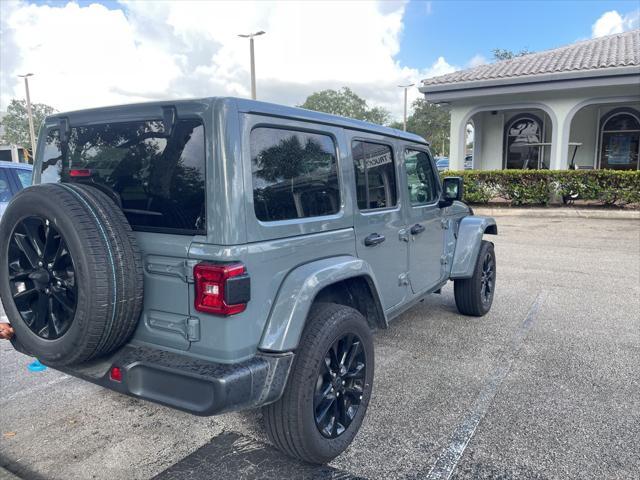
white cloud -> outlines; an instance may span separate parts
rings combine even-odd
[[[594,38],[612,34],[620,33],[640,27],[640,9],[638,9],[622,16],[616,10],[608,11],[601,15],[592,26],[592,37]]]
[[[0,1],[2,55],[0,73],[0,109],[4,109],[10,98],[23,97],[23,85],[15,75],[29,71],[36,74],[30,81],[33,101],[50,104],[60,110],[65,110],[156,99],[222,95],[249,96],[248,41],[236,35],[264,29],[268,33],[255,40],[258,97],[263,100],[292,105],[302,103],[308,94],[319,89],[348,86],[373,104],[387,108],[396,119],[402,115],[402,92],[397,85],[451,72],[457,69],[440,56],[430,67],[419,69],[402,66],[395,58],[399,51],[405,8],[405,1],[387,2],[214,2],[196,1],[136,2],[123,0],[119,9],[108,9],[99,3],[81,7],[75,3],[47,5]],[[412,89],[410,101],[420,96],[417,89]]]
[[[468,67],[471,68],[475,67],[489,63],[489,62],[486,57],[480,54],[477,54],[472,57],[468,63]]]

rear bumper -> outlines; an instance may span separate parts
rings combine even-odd
[[[111,356],[77,366],[52,367],[65,373],[136,398],[140,398],[198,415],[205,416],[265,405],[279,399],[284,389],[294,353],[276,354],[258,354],[248,360],[235,364],[223,364],[210,362],[171,352],[135,345],[127,345]],[[109,377],[111,367],[120,367],[123,379],[118,383]]]

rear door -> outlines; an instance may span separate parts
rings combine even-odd
[[[360,136],[354,133],[349,138],[355,175],[356,207],[354,222],[356,237],[356,248],[358,256],[369,263],[373,268],[384,310],[390,309],[404,300],[409,294],[407,274],[408,252],[408,243],[403,236],[404,220],[399,195],[398,166],[394,151],[395,143],[384,137],[375,135]]]
[[[133,340],[186,350],[198,336],[197,320],[190,318],[190,300],[188,278],[191,268],[188,262],[189,247],[193,241],[203,241],[206,237],[205,167],[206,149],[203,115],[176,105],[173,124],[165,123],[162,108],[152,105],[133,110],[97,112],[96,117],[70,117],[68,140],[61,141],[59,129],[49,129],[41,163],[43,172],[35,178],[45,182],[64,182],[88,184],[110,196],[123,211],[136,236],[143,257],[144,271],[144,309]]]
[[[443,264],[441,259],[444,253],[444,233],[442,221],[442,210],[438,205],[440,193],[440,185],[435,166],[428,151],[422,147],[407,146],[404,150],[404,165],[402,170],[407,182],[407,208],[408,214],[407,231],[410,236],[409,249],[409,272],[413,293],[419,293],[434,288],[443,280],[444,270]]]

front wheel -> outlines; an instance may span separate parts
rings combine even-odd
[[[343,452],[353,440],[361,425],[370,399],[374,372],[374,349],[370,329],[364,317],[355,309],[337,304],[320,303],[313,306],[300,342],[286,388],[281,399],[263,408],[266,429],[269,439],[281,450],[291,456],[307,462],[320,464],[328,462]]]
[[[459,312],[465,315],[476,316],[482,316],[489,312],[493,301],[496,282],[496,260],[493,243],[483,240],[481,246],[477,259],[475,269],[472,277],[468,279],[454,280],[454,293],[456,305]]]

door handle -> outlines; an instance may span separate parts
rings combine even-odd
[[[381,235],[377,233],[373,233],[364,238],[364,245],[367,246],[374,246],[380,244],[385,241],[385,239],[384,235]]]
[[[418,223],[411,227],[410,232],[413,235],[417,235],[425,231],[425,227],[421,224]]]

